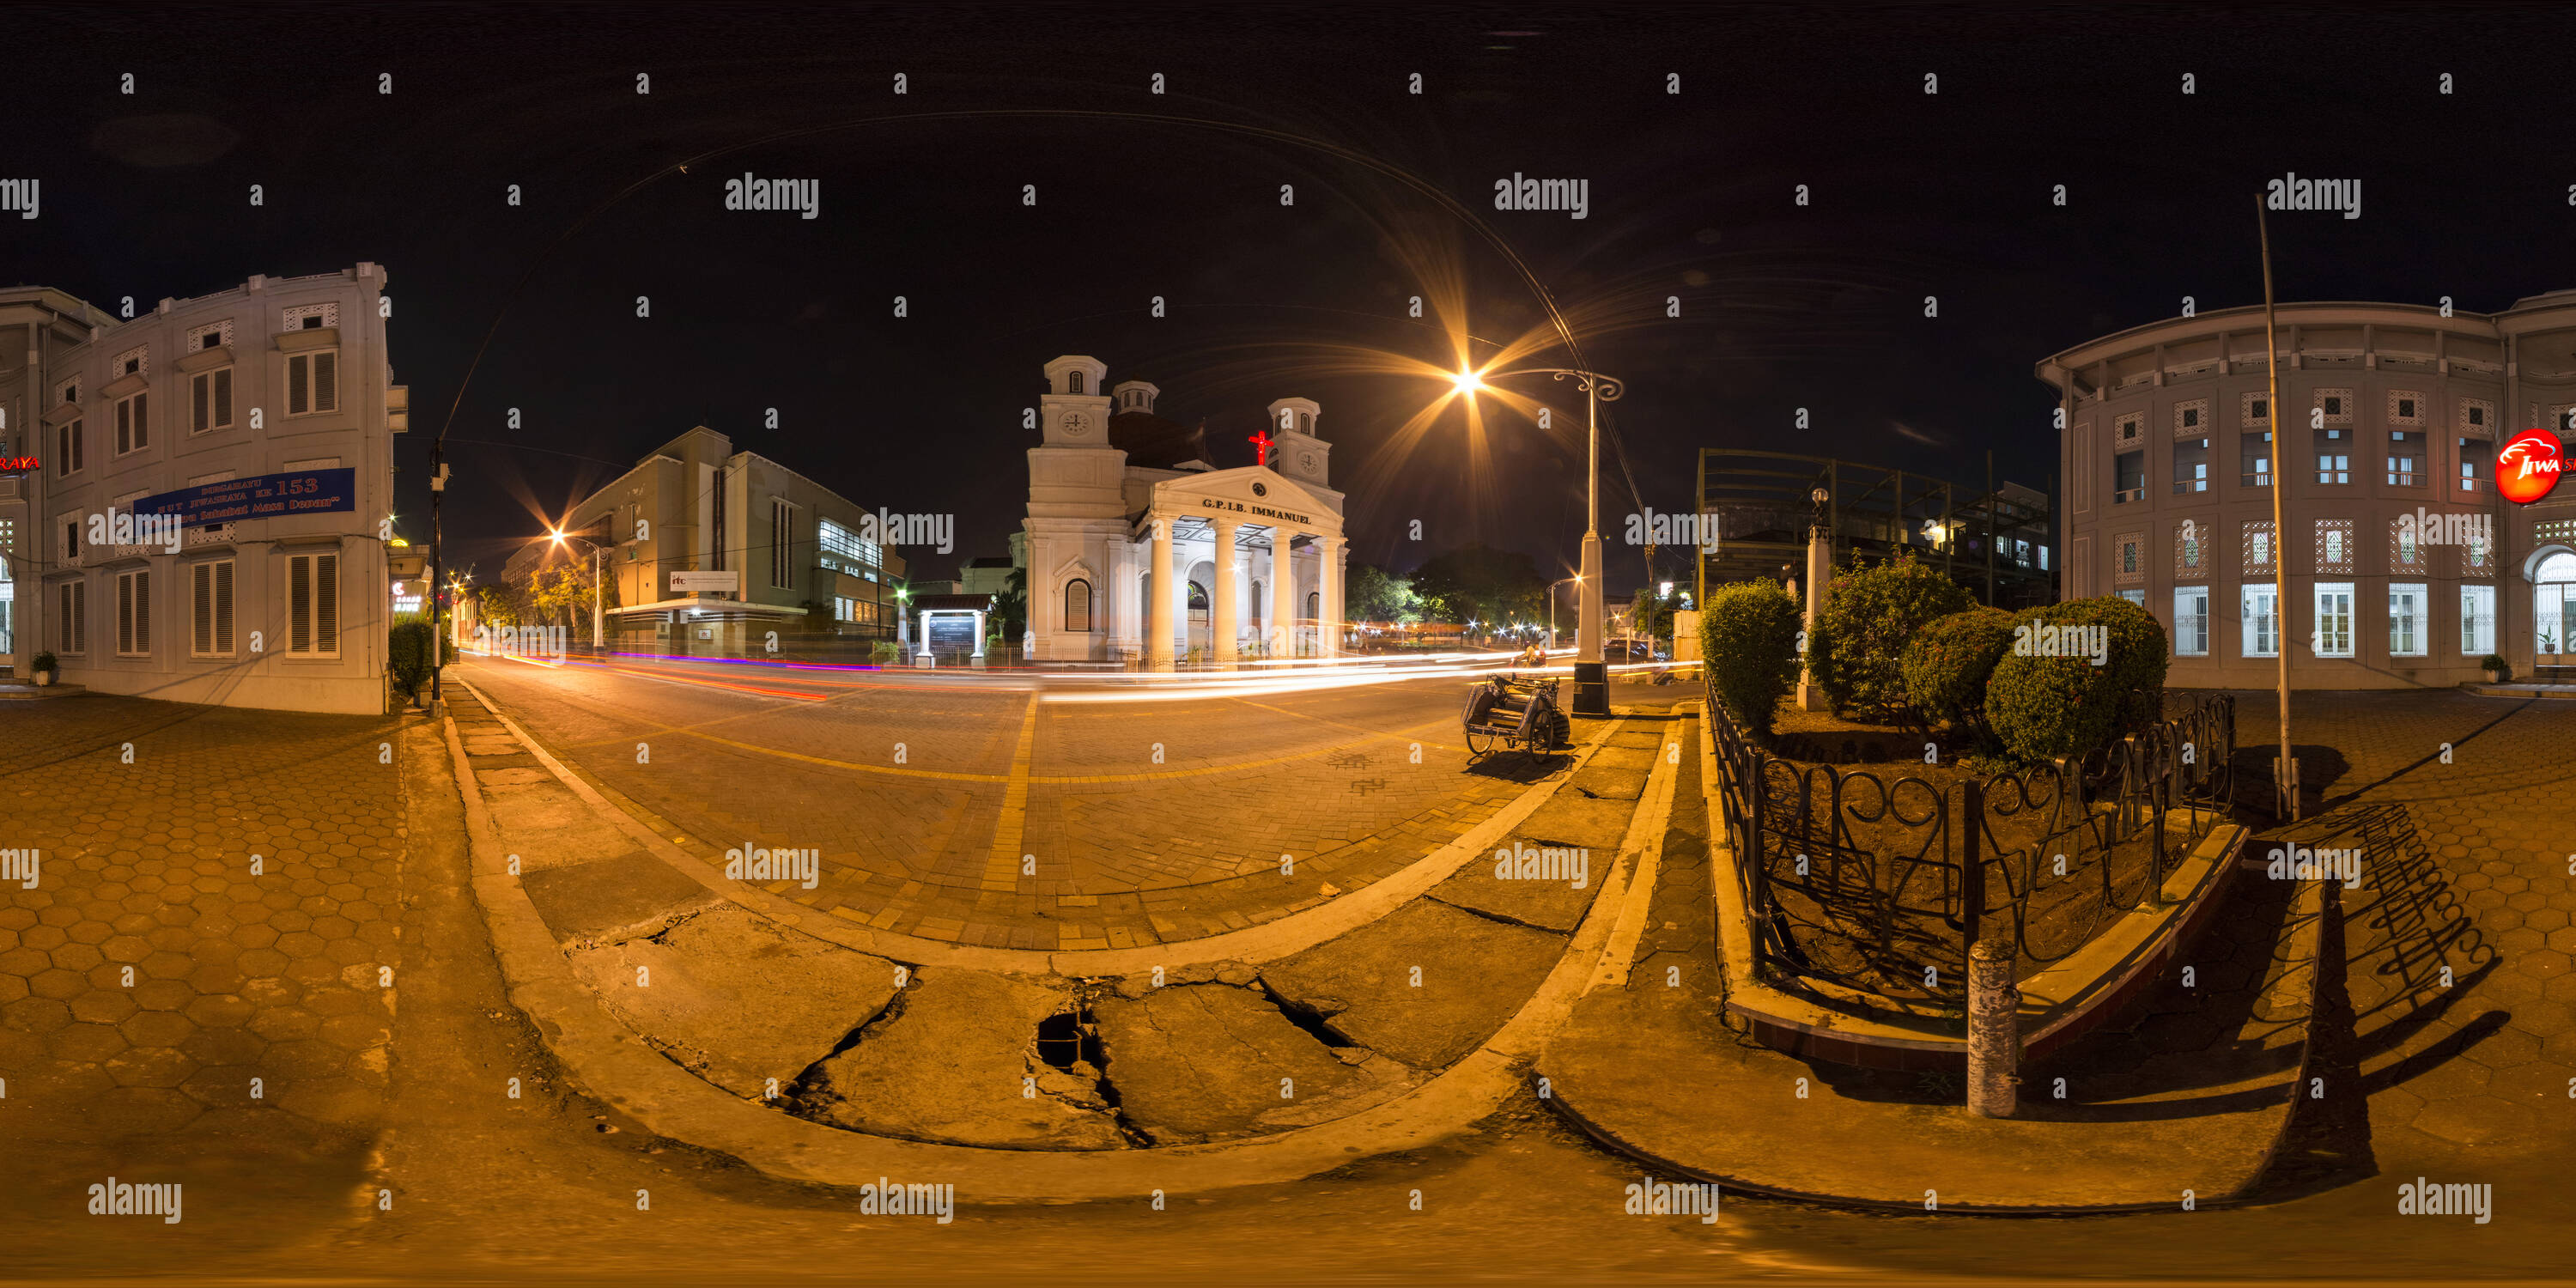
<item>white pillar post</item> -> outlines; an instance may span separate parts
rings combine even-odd
[[[1293,659],[1297,654],[1295,633],[1302,602],[1297,592],[1292,547],[1296,531],[1285,527],[1277,527],[1273,532],[1272,636],[1279,656]]]
[[[1173,600],[1174,584],[1171,520],[1158,512],[1150,517],[1150,582],[1152,590],[1148,611],[1145,647],[1147,670],[1166,671],[1173,669]]]
[[[1340,655],[1342,639],[1342,555],[1343,539],[1336,535],[1317,539],[1319,604],[1318,615],[1319,655],[1327,659]]]
[[[1240,607],[1237,583],[1236,521],[1228,518],[1217,518],[1212,521],[1214,544],[1212,559],[1213,579],[1210,662],[1218,670],[1231,670],[1237,665]]]

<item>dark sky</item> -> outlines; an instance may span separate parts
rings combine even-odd
[[[1542,323],[1535,295],[1482,232],[1384,170],[1400,170],[1468,205],[1575,318],[1589,362],[1630,382],[1614,426],[1646,505],[1686,510],[1699,445],[1800,450],[1980,483],[1989,448],[2000,476],[2043,486],[2056,461],[2036,359],[2099,334],[2179,313],[2261,302],[2251,198],[2283,172],[2361,180],[2364,214],[2274,217],[2282,298],[2438,301],[2482,311],[2570,284],[2576,154],[2567,143],[2576,10],[2434,6],[1347,8],[777,8],[735,5],[12,10],[0,171],[44,180],[40,220],[0,219],[0,278],[56,286],[111,309],[376,260],[391,273],[393,362],[416,410],[401,453],[404,529],[425,536],[427,445],[450,425],[449,560],[492,567],[541,522],[690,424],[705,423],[872,508],[958,515],[956,554],[913,552],[916,576],[947,577],[965,556],[1000,554],[1022,511],[1041,363],[1077,351],[1162,386],[1164,415],[1208,424],[1219,467],[1248,463],[1264,405],[1287,394],[1318,398],[1357,558],[1402,566],[1475,539],[1569,565],[1583,524],[1580,412],[1549,431],[1497,414],[1478,453],[1457,410],[1404,451],[1394,433],[1440,386],[1360,369],[1353,350],[1451,360],[1440,326],[1403,317],[1410,296],[1462,302],[1473,335],[1506,341]],[[1492,210],[1493,181],[1514,173],[1588,180],[1590,216]],[[819,179],[821,217],[724,211],[723,177]],[[1605,465],[1604,532],[1636,506],[1615,459]],[[1613,544],[1613,589],[1643,575],[1637,558]],[[799,130],[668,176],[673,162]]]

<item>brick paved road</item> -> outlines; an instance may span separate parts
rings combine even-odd
[[[36,888],[0,887],[0,1068],[13,1138],[48,1142],[50,1159],[97,1154],[103,1178],[111,1160],[187,1144],[192,1135],[242,1156],[354,1159],[380,1111],[387,1080],[393,994],[379,970],[402,970],[398,874],[403,842],[396,768],[379,757],[394,721],[188,707],[95,695],[12,706],[0,750],[0,847],[37,847],[42,861]]]
[[[550,667],[473,659],[460,672],[552,752],[699,853],[715,856],[744,842],[820,849],[823,874],[815,890],[783,883],[770,888],[818,910],[906,933],[979,945],[1049,950],[1115,947],[1199,937],[1275,919],[1380,878],[1453,839],[1514,799],[1532,776],[1516,756],[1470,774],[1455,720],[1463,682],[1453,678],[1334,691],[1176,702],[1036,702],[1024,681],[936,681],[739,667]],[[745,689],[828,694],[818,703]]]

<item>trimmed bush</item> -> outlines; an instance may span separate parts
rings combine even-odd
[[[394,685],[407,702],[416,702],[419,689],[431,670],[437,639],[432,624],[418,614],[404,614],[389,629],[387,664]]]
[[[2009,652],[2013,639],[2014,615],[2002,610],[1980,606],[1933,620],[1904,649],[1902,666],[1907,702],[1928,719],[1946,719],[1956,727],[1974,723],[1982,713],[1987,685],[1998,662]]]
[[[1848,567],[1836,575],[1810,636],[1807,657],[1813,676],[1836,711],[1855,710],[1884,717],[1906,703],[1903,654],[1908,643],[1932,622],[1975,606],[1972,597],[1937,570],[1907,554],[1870,567]]]
[[[1985,716],[2010,753],[2027,761],[2083,756],[2119,738],[2151,726],[2162,718],[2162,692],[2169,659],[2163,628],[2144,608],[2116,596],[2072,601],[2025,611],[2015,618],[2016,642],[1994,669],[1985,698]],[[2040,656],[2045,640],[2040,627],[2104,627],[2104,665],[2094,666],[2091,656]]]
[[[888,640],[878,640],[873,642],[871,649],[871,659],[873,664],[880,666],[900,665],[901,661],[901,650],[897,642]]]
[[[1769,736],[1778,704],[1795,683],[1799,668],[1797,641],[1802,616],[1800,607],[1777,581],[1760,580],[1712,588],[1700,616],[1703,653],[1715,693],[1733,719],[1756,738]]]

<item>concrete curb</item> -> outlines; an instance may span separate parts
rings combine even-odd
[[[683,850],[602,796],[591,784],[556,758],[515,721],[460,678],[459,682],[560,782],[641,847],[718,896],[783,925],[842,947],[917,966],[943,965],[1013,974],[1095,978],[1222,961],[1258,964],[1294,954],[1368,924],[1432,888],[1509,836],[1512,830],[1556,795],[1625,726],[1625,718],[1612,718],[1553,781],[1534,786],[1481,825],[1395,873],[1324,904],[1246,930],[1131,949],[1047,951],[971,947],[878,929],[819,912],[753,885],[726,879],[718,865]]]
[[[609,1016],[577,978],[516,878],[508,874],[505,852],[452,719],[443,723],[465,809],[476,899],[483,909],[513,1004],[526,1012],[572,1080],[659,1136],[731,1156],[775,1177],[851,1187],[885,1179],[954,1185],[967,1204],[1084,1201],[1203,1191],[1303,1179],[1374,1155],[1426,1147],[1487,1117],[1525,1087],[1519,1072],[1565,1022],[1608,947],[1635,863],[1626,845],[1560,960],[1532,996],[1478,1049],[1413,1092],[1348,1118],[1247,1141],[1143,1150],[1076,1152],[1015,1151],[911,1142],[836,1130],[741,1100],[674,1065]],[[1630,835],[1660,837],[1669,818],[1672,767],[1658,756],[1640,812],[1660,812],[1651,821],[1632,815]],[[967,949],[944,962],[974,968]],[[583,798],[631,823],[592,792]],[[1086,956],[1019,952],[1014,959]]]

